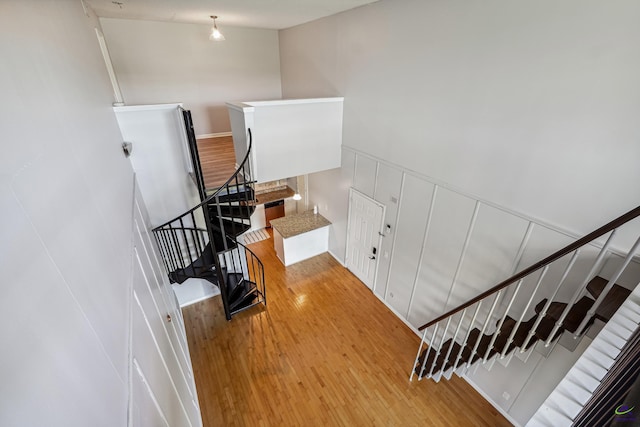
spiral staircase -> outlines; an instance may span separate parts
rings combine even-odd
[[[255,254],[238,240],[239,236],[251,227],[250,218],[255,209],[255,201],[254,182],[251,175],[250,158],[252,138],[250,128],[247,137],[247,151],[244,158],[232,176],[220,187],[211,191],[205,190],[190,112],[182,109],[192,162],[194,166],[194,177],[200,195],[201,203],[178,216],[153,229],[153,232],[171,283],[183,284],[189,278],[205,279],[219,288],[227,321],[231,319],[233,315],[259,304],[266,304],[266,293],[263,264]]]

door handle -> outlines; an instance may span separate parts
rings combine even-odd
[[[375,256],[371,256],[368,258],[374,260],[375,258]]]

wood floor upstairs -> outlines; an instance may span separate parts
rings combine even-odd
[[[233,138],[229,136],[198,139],[197,142],[198,151],[202,169],[204,182],[207,189],[214,189],[223,185],[235,171],[235,152],[233,142]]]
[[[418,337],[377,299],[372,292],[329,255],[325,254],[286,268],[276,259],[271,239],[249,245],[265,264],[268,307],[254,308],[226,322],[219,296],[187,307],[183,310],[201,409],[205,427],[224,426],[507,426],[511,424],[463,380],[457,377],[437,384],[428,380],[409,382],[408,378],[419,342]]]

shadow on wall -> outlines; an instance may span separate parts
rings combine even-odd
[[[185,106],[185,108],[191,110],[193,117],[193,125],[196,136],[227,132],[231,131],[230,123],[226,105],[216,105],[200,106],[191,104]]]

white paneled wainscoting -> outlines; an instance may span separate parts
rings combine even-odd
[[[353,188],[386,206],[377,275],[373,291],[385,304],[414,329],[467,301],[580,237],[560,228],[480,198],[442,182],[353,149],[343,146],[342,168],[309,175],[309,203],[319,206],[322,214],[332,222],[329,247],[331,253],[341,262],[345,261],[348,202],[348,189]],[[518,359],[507,367],[495,366],[490,374],[481,369],[465,378],[516,424],[525,424],[585,348],[585,343],[572,352],[558,346],[544,357],[532,356],[527,363]],[[562,289],[555,300],[567,301],[588,272],[604,241],[598,241],[582,250],[565,282],[574,284]],[[614,269],[621,264],[628,248],[623,245],[628,240],[622,231],[615,238],[598,275],[608,279]],[[552,292],[569,261],[567,256],[551,268],[541,286],[539,295]],[[634,262],[616,283],[633,290],[640,276],[640,264]],[[524,287],[536,285],[525,280]]]

